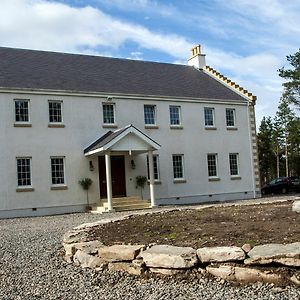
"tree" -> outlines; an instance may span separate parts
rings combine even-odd
[[[279,76],[287,80],[283,85],[285,89],[286,96],[289,102],[293,103],[300,107],[300,48],[299,51],[292,55],[288,55],[287,57],[287,61],[288,61],[292,68],[290,69],[285,69],[284,67],[278,70],[279,74]]]
[[[88,191],[93,182],[92,179],[88,178],[84,178],[78,181],[80,182],[78,182],[82,187],[85,191],[86,189],[87,197],[87,209],[89,210],[90,208],[88,195]]]
[[[274,130],[272,121],[271,117],[263,117],[259,128],[259,132],[257,136],[258,152],[259,165],[260,167],[261,183],[262,185],[270,180],[276,176],[276,157],[274,149],[274,143],[272,138],[274,134]]]

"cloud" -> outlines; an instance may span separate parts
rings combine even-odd
[[[156,50],[167,54],[175,58],[180,58],[186,54],[186,50],[190,48],[192,44],[183,37],[173,34],[166,34],[154,32],[140,25],[128,22],[118,20],[96,8],[90,6],[80,7],[72,7],[58,2],[41,0],[1,0],[0,23],[0,41],[1,45],[16,47],[20,47],[71,52],[85,51],[95,51],[96,48],[101,47],[103,51],[108,49],[115,50],[128,41],[133,42],[145,49]]]

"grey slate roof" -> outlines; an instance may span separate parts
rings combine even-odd
[[[126,94],[201,98],[231,100],[246,100],[205,73],[190,66],[112,58],[97,56],[82,55],[51,52],[0,47],[0,87],[5,88],[30,89],[39,89],[82,92],[96,92]]]

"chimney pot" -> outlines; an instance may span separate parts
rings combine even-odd
[[[191,49],[192,56],[188,59],[188,65],[193,66],[198,69],[202,69],[205,68],[206,64],[205,59],[205,54],[201,54],[201,45],[199,44],[195,46]]]

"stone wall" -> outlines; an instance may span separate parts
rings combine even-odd
[[[91,228],[110,222],[119,221],[127,217],[122,217],[111,220],[105,220],[94,223],[84,224],[68,232],[64,235],[63,244],[65,251],[65,258],[69,263],[73,263],[84,268],[93,268],[99,271],[108,268],[109,270],[122,271],[135,275],[140,275],[146,272],[158,273],[166,275],[174,275],[194,271],[209,274],[226,280],[247,283],[260,281],[278,284],[292,284],[300,286],[300,242],[289,244],[269,244],[256,246],[252,248],[248,243],[241,247],[232,246],[226,247],[206,247],[195,249],[188,247],[179,247],[168,245],[158,245],[154,244],[150,245],[119,245],[106,246],[99,240],[92,240],[89,234]]]

